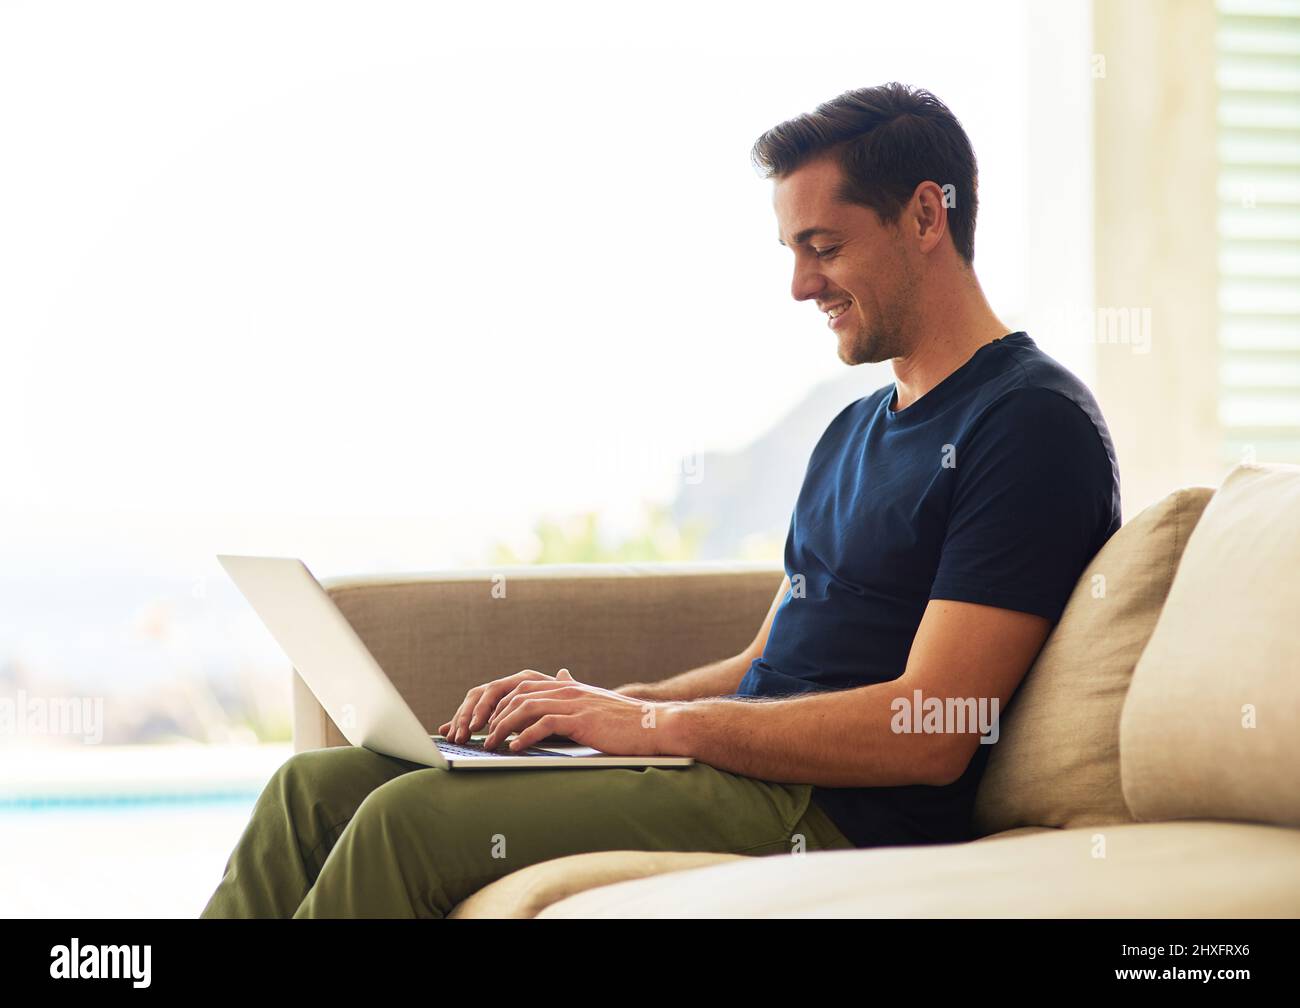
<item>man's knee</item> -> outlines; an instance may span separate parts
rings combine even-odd
[[[276,771],[277,775],[304,780],[318,780],[338,773],[365,762],[375,754],[363,748],[351,746],[341,746],[299,751],[290,756]]]
[[[437,788],[437,778],[448,776],[448,771],[435,768],[425,768],[390,779],[370,791],[357,810],[357,819],[393,821],[410,818],[415,815],[427,813],[432,806]]]
[[[393,772],[388,758],[363,747],[349,745],[308,750],[295,753],[277,768],[270,783],[282,789],[295,792],[326,793],[333,789],[351,790],[359,779],[372,780],[377,784]]]
[[[359,835],[384,836],[400,846],[417,839],[423,850],[435,837],[440,856],[506,858],[523,858],[523,864],[587,849],[604,818],[620,821],[635,820],[639,813],[633,781],[612,779],[600,769],[577,770],[462,772],[428,768],[392,780],[372,791],[358,809],[352,825]]]
[[[537,803],[526,799],[510,772],[457,773],[437,768],[424,768],[390,780],[370,792],[357,809],[350,827],[359,838],[381,836],[416,857],[422,857],[435,837],[440,851],[476,852],[490,849],[503,833],[520,834],[520,824],[547,818],[544,811],[539,814]],[[547,775],[534,773],[533,780],[539,782]]]
[[[432,866],[433,850],[441,851],[443,857],[463,846],[463,811],[455,803],[441,800],[446,789],[438,786],[452,775],[444,769],[425,768],[387,781],[368,793],[356,809],[343,836],[350,837],[349,848],[354,856],[379,859],[401,865],[401,872],[411,878],[416,877],[422,866]]]

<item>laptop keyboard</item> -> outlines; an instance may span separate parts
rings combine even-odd
[[[473,756],[504,757],[531,756],[565,756],[569,754],[533,748],[519,751],[501,750],[490,750],[483,748],[481,740],[472,739],[463,744],[452,743],[442,739],[433,739],[442,753],[453,756]]]

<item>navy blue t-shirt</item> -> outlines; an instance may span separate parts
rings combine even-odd
[[[1121,523],[1118,467],[1108,429],[1091,393],[1074,375],[1041,351],[1023,331],[981,346],[966,363],[905,409],[894,411],[894,384],[851,403],[832,420],[811,454],[785,545],[785,569],[793,584],[778,608],[762,656],[754,660],[736,693],[743,696],[776,696],[859,687],[902,677],[915,634],[929,599],[957,600],[1032,613],[1057,621],[1083,569]],[[814,800],[856,846],[970,840],[973,800],[991,745],[981,744],[961,778],[949,785],[814,789]]]

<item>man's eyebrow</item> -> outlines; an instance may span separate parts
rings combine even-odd
[[[794,244],[799,245],[803,244],[810,238],[818,234],[833,235],[837,234],[832,230],[827,228],[817,227],[811,227],[797,233],[794,237]],[[787,243],[778,235],[778,243],[785,247]]]

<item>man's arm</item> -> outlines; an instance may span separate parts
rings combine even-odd
[[[788,577],[785,577],[758,633],[747,649],[742,653],[655,683],[632,683],[617,687],[616,691],[634,698],[652,701],[682,701],[708,697],[724,696],[735,692],[754,659],[762,654],[777,610],[790,586]]]
[[[902,733],[894,731],[895,699],[902,697],[912,706],[916,689],[923,698],[985,698],[987,710],[1001,712],[1036,657],[1053,624],[1043,616],[977,604],[936,599],[929,602],[913,642],[904,675],[897,680],[848,690],[753,702],[726,699],[667,704],[657,718],[663,753],[688,755],[723,770],[773,781],[810,783],[827,787],[857,787],[949,784],[962,774],[980,744],[978,723],[964,733]]]

